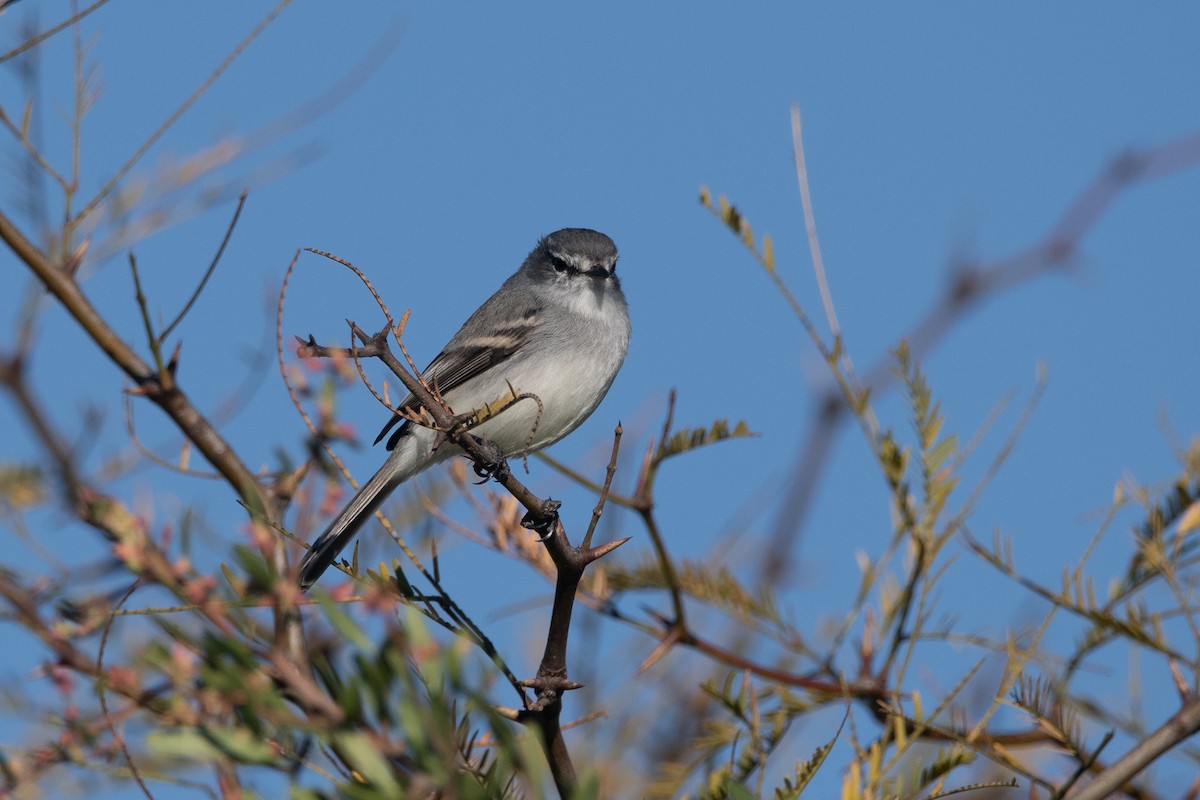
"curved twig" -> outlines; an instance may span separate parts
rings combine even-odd
[[[160,342],[164,341],[170,334],[182,321],[199,297],[218,264],[230,240],[239,219],[247,198],[248,190],[243,189],[239,196],[234,213],[216,253],[198,285],[176,317],[164,328],[158,336]]]

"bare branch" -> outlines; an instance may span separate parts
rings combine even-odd
[[[116,333],[94,308],[74,279],[56,266],[17,229],[6,216],[0,213],[0,237],[45,285],[90,337],[118,367],[122,369],[147,397],[159,405],[208,460],[229,482],[252,511],[261,515],[265,510],[257,479],[241,461],[234,450],[190,401],[187,396],[173,381],[163,383],[156,374]]]
[[[1136,746],[1114,764],[1104,770],[1085,787],[1069,796],[1069,800],[1103,800],[1109,797],[1162,755],[1183,741],[1200,731],[1200,698],[1192,697],[1180,710],[1155,731],[1141,740]]]

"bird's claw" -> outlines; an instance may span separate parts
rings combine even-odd
[[[522,519],[521,526],[537,533],[540,542],[544,542],[553,535],[558,519],[558,510],[561,506],[561,502],[553,499],[547,499],[540,510],[536,514],[532,511],[527,512]]]
[[[481,479],[478,483],[482,484],[493,478],[500,479],[508,470],[507,462],[503,452],[496,443],[486,439],[480,438],[478,442],[486,454],[486,461],[473,461],[472,468],[475,474]]]

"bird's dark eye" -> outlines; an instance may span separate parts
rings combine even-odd
[[[550,257],[554,269],[558,272],[567,272],[572,270],[573,268],[568,262],[559,256],[552,253]]]

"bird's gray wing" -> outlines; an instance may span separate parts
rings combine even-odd
[[[427,383],[443,396],[485,372],[507,361],[529,341],[533,334],[540,309],[531,307],[525,311],[511,324],[492,328],[488,335],[478,336],[463,335],[470,327],[470,321],[451,340],[443,351],[439,353],[422,373]],[[388,435],[389,431],[404,419],[400,414],[394,414],[375,439],[376,444]],[[387,450],[393,450],[400,438],[407,432],[408,424],[406,420],[392,435],[387,442]],[[401,410],[418,410],[421,403],[410,393],[397,408]],[[456,413],[464,413],[473,409],[455,409]]]

